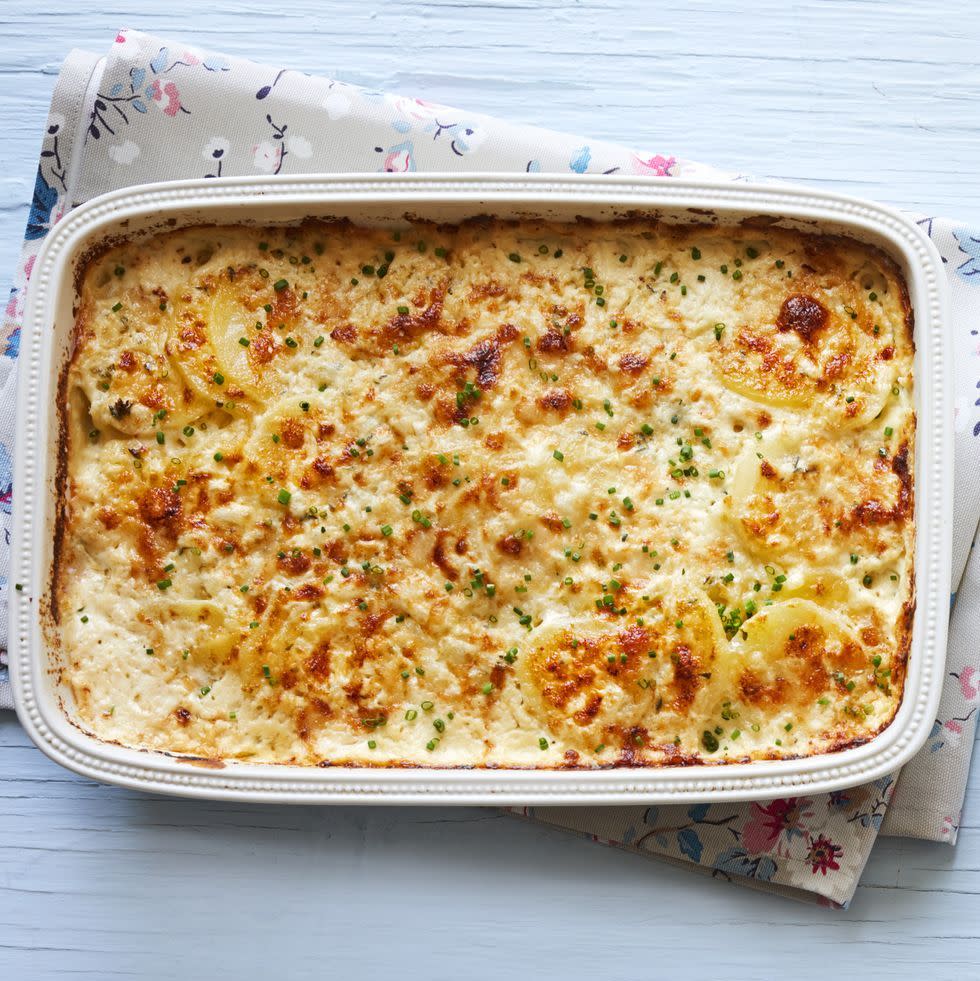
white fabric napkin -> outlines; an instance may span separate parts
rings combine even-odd
[[[166,179],[254,174],[359,171],[465,171],[619,173],[725,180],[743,179],[701,164],[500,121],[404,96],[387,94],[209,52],[131,31],[120,31],[106,57],[73,51],[61,70],[44,134],[25,245],[0,338],[0,567],[8,568],[9,528],[15,370],[25,285],[44,234],[68,209],[98,194],[125,186]],[[980,556],[970,552],[980,515],[980,483],[972,479],[980,456],[980,341],[980,235],[945,219],[920,218],[943,256],[951,288],[956,388],[953,582],[960,584],[954,598],[946,683],[937,721],[927,746],[903,772],[846,792],[749,804],[643,807],[522,809],[525,816],[608,843],[770,891],[844,906],[850,900],[878,832],[955,842],[972,749],[980,687]],[[6,576],[0,576],[0,637],[6,638]],[[0,668],[0,707],[10,707],[10,690]]]

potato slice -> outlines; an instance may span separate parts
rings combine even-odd
[[[645,745],[664,741],[678,719],[700,711],[694,703],[713,699],[715,671],[725,672],[724,662],[727,644],[715,606],[700,590],[678,584],[675,592],[664,591],[653,597],[652,607],[641,624],[624,620],[620,623],[604,617],[547,623],[535,632],[535,646],[517,663],[526,706],[553,732],[561,731],[570,744],[589,753],[600,743],[622,744],[626,749],[637,736]]]
[[[841,299],[841,289],[834,293],[813,284],[798,292],[789,292],[747,322],[724,329],[710,355],[722,384],[748,398],[767,405],[806,409],[814,420],[834,429],[861,427],[881,413],[896,378],[894,363],[895,329],[887,317],[882,324],[874,321],[877,311],[864,309],[859,317],[857,309]]]
[[[260,359],[251,352],[252,341],[256,338],[256,318],[244,309],[239,295],[226,280],[221,280],[212,295],[207,326],[207,333],[221,371],[224,375],[228,386],[237,387],[254,400],[261,401],[270,394],[270,385]],[[241,343],[243,338],[249,341],[248,346]]]
[[[806,708],[807,714],[821,698],[834,703],[851,697],[858,698],[874,690],[875,679],[871,658],[847,620],[812,601],[796,598],[766,606],[743,625],[731,642],[732,701],[758,710],[771,718],[784,709]]]
[[[848,554],[873,555],[881,563],[899,554],[903,541],[892,533],[895,525],[904,522],[912,505],[908,474],[909,463],[900,432],[894,441],[895,457],[881,456],[878,443],[860,438],[814,436],[804,441],[778,437],[746,448],[737,460],[726,506],[743,540],[758,557],[785,563],[801,558],[811,565],[846,564]]]
[[[161,418],[182,422],[194,413],[194,395],[187,391],[182,374],[174,369],[165,351],[166,341],[172,329],[173,315],[171,308],[145,287],[135,287],[126,291],[123,299],[112,303],[110,299],[88,302],[79,319],[93,324],[93,329],[101,336],[110,338],[112,343],[104,346],[109,357],[82,373],[80,390],[85,396],[92,419],[98,429],[144,437],[151,433]]]
[[[239,638],[240,631],[236,627],[228,628],[224,608],[217,601],[182,598],[161,601],[160,624],[175,623],[181,625],[183,649],[188,652],[188,660],[198,664],[212,667],[226,663],[233,646]]]
[[[166,349],[169,357],[189,386],[197,395],[212,405],[216,401],[223,399],[225,391],[215,378],[222,378],[222,371],[212,345],[209,329],[209,304],[181,299],[176,301]]]

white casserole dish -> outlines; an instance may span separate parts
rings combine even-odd
[[[287,178],[173,182],[114,192],[81,205],[52,230],[35,264],[28,297],[21,346],[11,580],[19,587],[10,591],[10,667],[17,712],[32,739],[52,759],[85,776],[138,789],[191,796],[288,803],[611,804],[741,800],[823,792],[873,780],[902,766],[919,749],[929,734],[942,686],[949,599],[952,477],[951,404],[945,285],[940,258],[926,234],[912,221],[888,208],[820,191],[741,184],[723,185],[656,179],[478,175],[334,175]],[[372,224],[397,224],[406,215],[449,222],[477,214],[574,220],[576,215],[605,220],[637,211],[667,220],[733,222],[762,215],[788,228],[846,234],[884,249],[898,262],[907,281],[914,318],[916,435],[915,488],[917,600],[904,698],[894,721],[871,742],[836,753],[802,759],[677,768],[576,771],[320,768],[229,762],[218,766],[153,752],[131,750],[95,739],[72,723],[70,695],[58,682],[57,653],[50,648],[45,628],[54,540],[59,419],[56,406],[58,374],[69,355],[77,264],[94,245],[107,237],[145,234],[166,227],[202,223],[289,222],[312,216],[335,216]]]

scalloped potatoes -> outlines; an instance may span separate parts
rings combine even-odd
[[[888,257],[858,242],[767,227],[670,226],[644,221],[570,225],[479,219],[455,227],[413,222],[395,232],[327,222],[275,228],[200,227],[117,245],[90,261],[81,278],[75,351],[65,379],[66,467],[55,595],[57,629],[79,724],[105,740],[196,756],[307,764],[554,767],[641,766],[811,755],[865,741],[889,723],[901,701],[914,605],[912,339],[905,283]]]

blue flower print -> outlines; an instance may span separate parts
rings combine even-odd
[[[0,443],[0,511],[8,515],[12,513],[12,467],[11,458],[7,448],[4,444]]]
[[[434,119],[432,124],[427,128],[426,132],[433,132],[433,141],[447,138],[453,153],[457,156],[461,157],[479,148],[485,139],[486,131],[473,121],[459,121],[451,123],[441,123],[438,119]]]
[[[682,855],[689,857],[694,862],[700,862],[703,850],[703,845],[699,835],[693,828],[685,828],[678,831],[677,836],[678,847]]]
[[[50,227],[51,214],[58,199],[57,191],[50,186],[39,168],[37,172],[34,191],[25,236],[28,241],[42,238],[46,235]]]
[[[749,856],[745,849],[737,847],[732,847],[720,853],[715,860],[713,868],[721,872],[764,881],[768,881],[773,878],[777,870],[777,866],[774,860],[768,855]]]
[[[953,232],[960,249],[969,257],[956,268],[956,272],[962,279],[980,285],[980,232],[976,231],[972,232],[966,229],[958,229]]]
[[[591,159],[591,151],[589,146],[583,146],[574,157],[570,160],[569,165],[570,170],[581,175],[586,172]]]

